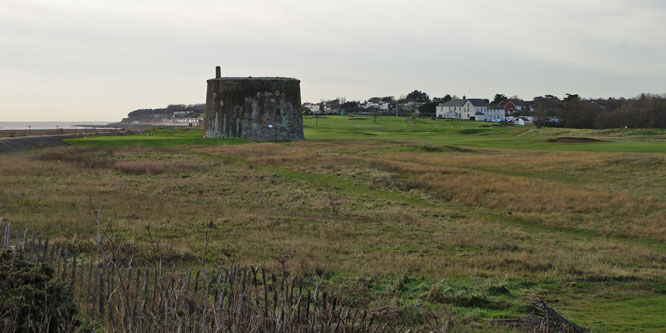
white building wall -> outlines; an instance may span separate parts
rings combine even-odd
[[[506,119],[504,109],[488,109],[485,113],[486,117],[485,116],[486,120],[491,121],[505,121]]]
[[[471,119],[472,116],[473,118],[476,111],[475,108],[470,101],[466,101],[466,103],[462,106],[461,119],[467,119],[467,120]]]

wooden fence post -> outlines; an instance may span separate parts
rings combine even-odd
[[[64,282],[66,279],[67,273],[66,275],[67,270],[68,260],[68,254],[66,249],[64,252],[63,262],[63,266],[61,280]]]
[[[103,303],[98,299],[100,298],[99,294],[100,288],[99,273],[99,269],[100,267],[98,262],[95,266],[94,285],[92,299],[93,311],[94,313],[99,312],[101,311],[99,305],[99,304]]]
[[[58,246],[58,253],[56,254],[57,256],[57,263],[55,273],[56,271],[56,277],[58,276],[60,272],[60,268],[62,255],[62,250],[61,246]]]
[[[40,236],[37,245],[36,252],[32,251],[34,252],[33,255],[34,259],[33,259],[36,266],[39,264],[40,254],[41,256],[42,240]]]
[[[77,305],[81,306],[80,305],[81,295],[82,295],[84,291],[83,286],[85,275],[85,260],[82,258],[81,260],[79,277],[80,275],[79,284],[79,289],[78,287],[79,292],[77,298]]]
[[[45,240],[43,255],[43,259],[42,257],[41,260],[48,264],[49,240],[47,237]],[[41,258],[38,258],[38,262],[39,260]]]
[[[0,249],[3,249],[4,241],[4,220],[1,216],[0,218]]]
[[[105,318],[104,313],[105,315],[105,292],[104,285],[105,287],[104,279],[104,275],[105,265],[102,265],[101,270],[99,273],[100,267],[99,263],[98,266],[97,264],[98,269],[96,273],[99,272],[98,277],[97,279],[98,283],[98,287],[96,293],[99,296],[97,300],[98,302],[98,310],[100,314],[100,318],[103,319]]]
[[[5,250],[9,250],[10,246],[11,238],[11,223],[8,223],[7,226],[6,233],[5,246]]]
[[[88,284],[87,291],[86,300],[90,298],[91,292],[91,288],[93,280],[93,273],[92,275],[93,269],[93,264],[92,259],[89,264]],[[95,298],[93,298],[91,303],[92,303],[94,310]]]
[[[25,228],[24,233],[23,241],[23,245],[21,251],[21,257],[24,258],[25,258],[25,250],[27,242],[28,232],[28,228]]]
[[[20,234],[20,227],[18,224],[16,227],[16,231],[15,244],[14,253],[15,255],[19,254],[19,250]]]
[[[75,293],[76,272],[77,262],[77,257],[78,256],[74,255],[73,260],[71,278],[70,284],[71,288],[71,295],[72,299],[74,299]]]
[[[35,253],[35,245],[36,233],[37,232],[33,231],[31,244],[30,247],[30,252],[29,261],[31,261],[31,263],[34,259]]]

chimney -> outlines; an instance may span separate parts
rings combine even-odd
[[[216,78],[221,78],[221,68],[220,66],[216,66]]]
[[[463,96],[463,100],[466,100],[466,96]]]

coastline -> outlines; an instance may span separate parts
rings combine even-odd
[[[34,129],[30,130],[26,129],[10,129],[0,130],[0,138],[13,137],[37,136],[54,135],[77,134],[96,134],[102,132],[109,132],[110,130],[114,132],[123,130],[119,128],[87,128],[67,129],[59,128],[57,129]]]

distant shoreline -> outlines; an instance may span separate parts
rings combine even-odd
[[[33,130],[21,129],[14,129],[0,130],[0,137],[12,137],[35,136],[55,135],[76,134],[97,134],[103,132],[118,132],[122,130],[119,128],[109,128],[105,127],[91,128],[85,127],[87,128],[65,129],[61,128],[55,129],[37,129]]]
[[[111,133],[120,132],[127,130],[142,130],[158,128],[185,128],[190,127],[185,123],[179,123],[175,124],[167,123],[132,123],[112,122],[110,123],[92,122],[0,122],[0,138],[5,137],[39,136],[50,135],[79,134],[95,134],[103,132]]]
[[[66,130],[88,128],[107,127],[111,124],[107,121],[0,121],[0,131],[17,130],[55,130],[64,129]]]

